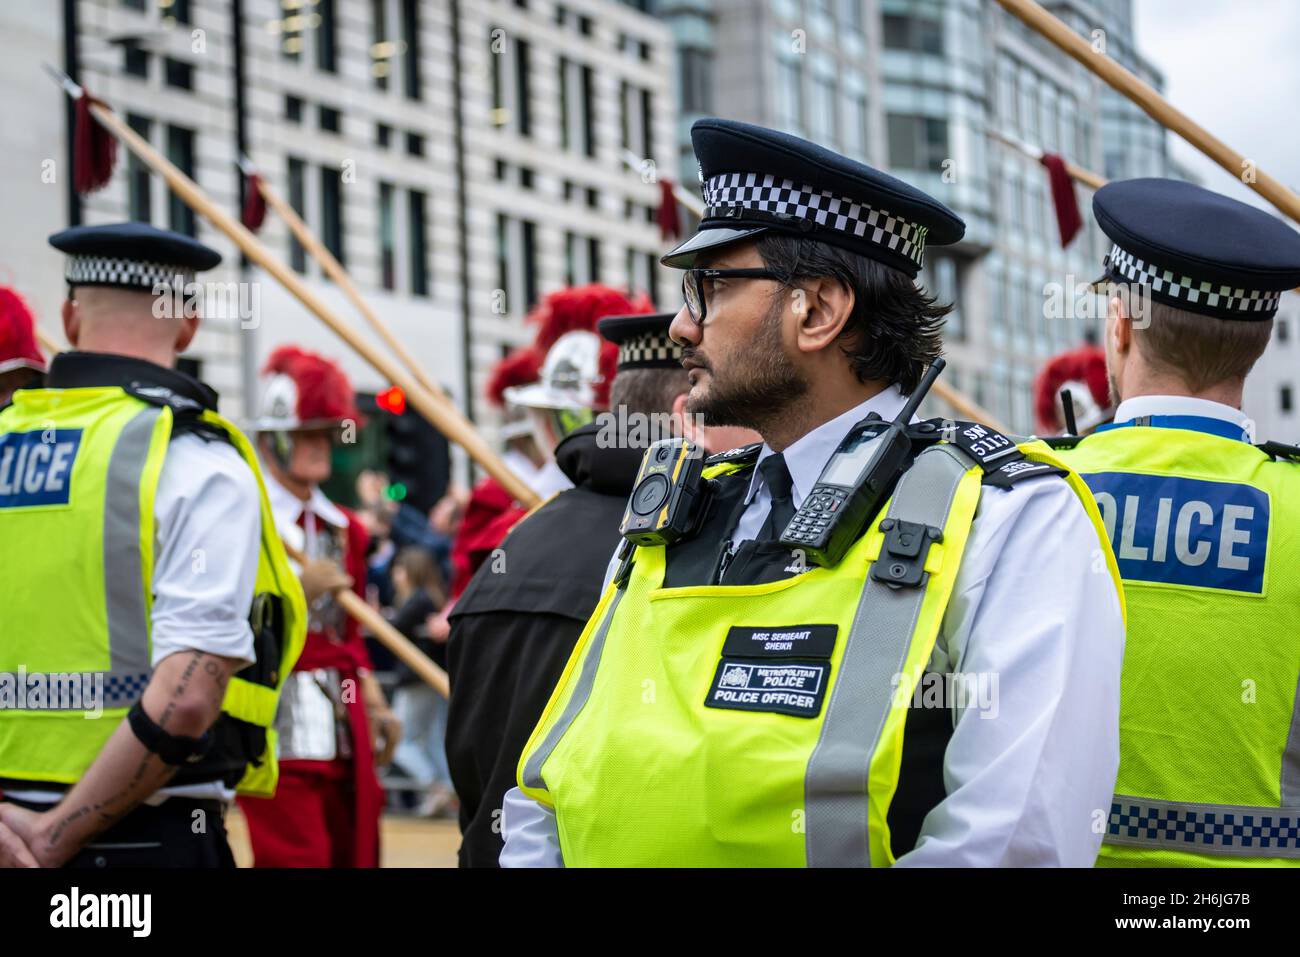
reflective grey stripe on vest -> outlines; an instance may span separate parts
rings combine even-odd
[[[590,696],[608,632],[616,610],[626,591],[626,586],[618,589],[584,657],[577,681],[560,716],[551,727],[540,745],[530,756],[524,766],[522,781],[525,786],[544,790],[546,786],[541,774],[541,768]]]
[[[1280,786],[1281,804],[1286,807],[1300,807],[1300,681],[1298,683],[1293,705],[1291,722],[1282,760]]]
[[[143,581],[143,560],[140,550],[140,487],[160,409],[149,405],[140,411],[122,429],[110,457],[106,480],[103,537],[103,561],[110,667],[108,672],[47,673],[27,672],[0,674],[0,681],[22,689],[27,710],[90,710],[129,707],[140,697],[150,677],[150,632]]]
[[[868,576],[855,614],[819,738],[808,764],[805,779],[805,839],[808,865],[824,867],[867,867],[871,864],[868,837],[868,773],[895,691],[894,679],[904,668],[929,580],[928,574],[919,587],[895,589]],[[957,448],[943,443],[923,451],[900,480],[887,516],[943,529],[962,477],[973,463]]]
[[[1195,803],[1178,803],[1116,794],[1113,800],[1105,843],[1155,849],[1234,856],[1277,858],[1300,858],[1300,807],[1273,808]]]

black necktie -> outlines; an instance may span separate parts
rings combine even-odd
[[[792,494],[792,480],[782,454],[776,453],[761,461],[758,466],[771,496],[771,508],[757,538],[761,541],[777,541],[795,513]]]

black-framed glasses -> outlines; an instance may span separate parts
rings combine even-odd
[[[683,296],[692,320],[697,324],[703,324],[707,311],[707,303],[706,284],[718,279],[769,279],[785,281],[783,275],[773,270],[765,268],[737,268],[733,269],[717,268],[685,269],[683,277]]]

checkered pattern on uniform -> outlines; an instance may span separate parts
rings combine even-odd
[[[900,253],[922,266],[927,228],[865,204],[786,179],[779,180],[772,174],[750,173],[725,173],[708,178],[703,184],[703,197],[707,207],[714,208],[738,206],[772,213],[785,214],[813,221],[824,227],[856,237]]]
[[[1128,279],[1149,286],[1153,291],[1189,304],[1244,313],[1256,312],[1269,313],[1277,311],[1281,297],[1281,292],[1241,289],[1183,276],[1146,262],[1114,244],[1107,258],[1107,264]]]
[[[1265,808],[1197,808],[1164,804],[1142,804],[1123,797],[1112,804],[1108,832],[1112,836],[1137,840],[1124,842],[1178,850],[1195,851],[1203,849],[1250,850],[1258,856],[1258,851],[1277,851],[1274,857],[1300,857],[1300,814]]]
[[[619,344],[617,367],[655,365],[666,366],[679,365],[682,357],[682,349],[665,333],[644,333]]]
[[[130,707],[142,695],[150,677],[149,673],[125,674],[105,673],[104,678],[104,708]]]
[[[105,285],[130,287],[152,290],[156,284],[161,283],[173,288],[180,288],[195,279],[196,270],[155,262],[145,262],[102,256],[71,256],[68,261],[65,278],[68,283],[74,285]]]

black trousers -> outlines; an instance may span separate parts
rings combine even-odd
[[[171,797],[158,807],[142,805],[101,833],[64,865],[72,869],[139,868],[235,868],[223,819],[223,804],[219,801]],[[11,802],[41,812],[49,807],[20,801]]]

